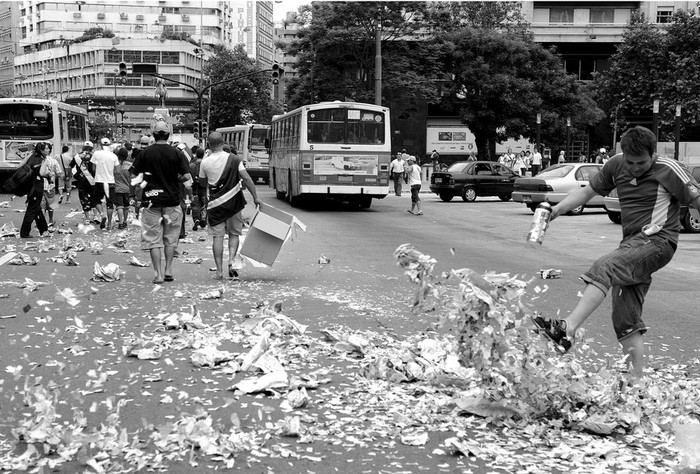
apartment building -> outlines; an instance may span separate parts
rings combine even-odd
[[[124,82],[118,80],[118,63],[157,63],[161,75],[195,87],[202,81],[202,67],[214,45],[232,47],[242,42],[249,55],[263,67],[269,67],[274,60],[272,1],[101,0],[53,1],[26,0],[19,2],[0,2],[0,36],[5,12],[14,4],[17,11],[16,20],[10,30],[15,51],[11,69],[14,79],[15,96],[53,98],[88,107],[92,114],[103,114],[109,120],[118,120],[126,135],[132,138],[143,132],[157,103],[154,77],[130,74]],[[196,96],[195,92],[179,84],[167,83],[168,94],[166,104],[174,116],[175,126],[188,127],[184,114],[190,111]],[[2,65],[3,51],[0,47],[0,81],[8,68]]]

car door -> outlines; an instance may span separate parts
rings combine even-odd
[[[594,164],[585,165],[578,168],[575,173],[575,178],[580,188],[581,187],[586,187],[591,179],[602,169],[602,165]],[[588,202],[588,206],[604,206],[604,197],[597,194]]]
[[[518,176],[510,169],[499,164],[492,164],[495,179],[494,188],[494,195],[501,196],[511,196],[513,189],[513,183]]]
[[[476,162],[473,168],[473,174],[475,182],[475,186],[479,195],[484,196],[493,196],[496,188],[496,177],[494,174],[491,163],[485,162]]]

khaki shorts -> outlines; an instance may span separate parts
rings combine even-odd
[[[178,206],[173,207],[157,207],[143,208],[141,214],[142,235],[141,233],[142,250],[148,250],[168,246],[177,247],[183,216],[182,209]]]
[[[41,210],[55,210],[56,206],[56,197],[54,189],[50,191],[44,190],[43,195],[41,206]]]
[[[222,237],[227,234],[230,236],[241,236],[243,231],[244,223],[241,211],[236,214],[225,221],[214,226],[209,225],[209,234],[215,237]]]

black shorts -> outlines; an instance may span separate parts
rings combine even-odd
[[[108,184],[108,194],[105,193],[105,183],[98,183],[96,182],[94,186],[93,193],[93,204],[96,205],[101,204],[102,199],[106,197],[106,204],[108,209],[113,209],[114,207],[113,197],[115,193],[115,184]]]
[[[129,202],[130,200],[129,193],[116,193],[115,192],[113,202],[114,200],[114,205],[117,209],[129,207]]]

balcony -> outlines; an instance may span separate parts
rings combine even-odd
[[[97,18],[103,20],[101,19],[105,19],[106,16],[105,13],[98,13],[97,16]]]

